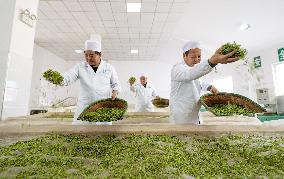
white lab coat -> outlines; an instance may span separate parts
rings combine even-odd
[[[178,124],[199,124],[199,110],[201,106],[200,100],[200,94],[201,90],[206,91],[209,86],[209,84],[204,83],[200,83],[198,79],[212,71],[212,67],[209,64],[207,60],[195,65],[194,67],[190,67],[186,65],[184,61],[174,65],[171,71],[171,83],[170,106],[170,112],[171,110],[170,119],[171,123]]]
[[[135,84],[131,86],[130,85],[130,90],[135,93],[136,101],[136,103],[135,108],[136,112],[154,112],[154,108],[151,100],[155,97],[157,96],[155,89],[149,84],[147,82],[146,88],[141,84]]]
[[[113,90],[117,90],[119,92],[121,89],[117,74],[113,66],[106,62],[102,60],[96,72],[95,73],[90,65],[86,62],[81,62],[77,64],[63,75],[64,79],[64,85],[69,85],[73,83],[77,80],[80,80],[80,87],[79,94],[76,111],[74,115],[73,121],[76,121],[79,116],[85,108],[93,102],[101,99],[110,98]]]

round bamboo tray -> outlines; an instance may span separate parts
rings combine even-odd
[[[124,112],[117,116],[115,120],[119,120],[123,119],[123,116],[127,110],[128,106],[127,101],[126,101],[122,99],[117,98],[114,100],[110,99],[112,98],[106,98],[108,99],[99,100],[90,104],[87,108],[84,109],[84,110],[79,117],[80,120],[84,120],[84,118],[83,116],[87,113],[95,112],[99,109],[106,108],[117,108],[122,110]]]
[[[220,114],[216,114],[212,109],[211,107],[216,104],[233,104],[240,105],[254,112],[255,113],[262,113],[266,111],[264,108],[250,99],[244,96],[238,94],[230,93],[219,93],[217,94],[207,94],[203,95],[200,99],[201,102],[204,107],[215,115],[218,116],[220,116]]]
[[[152,102],[153,105],[158,108],[164,108],[169,106],[169,99],[159,98],[155,98],[157,99],[153,99]]]

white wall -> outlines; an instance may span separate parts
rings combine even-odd
[[[155,88],[156,89],[159,96],[165,98],[169,98],[170,94],[170,72],[172,65],[168,63],[159,62],[139,61],[110,61],[108,62],[114,66],[116,70],[122,87],[122,91],[119,95],[119,97],[127,100],[129,104],[135,104],[135,100],[134,95],[129,89],[129,85],[128,80],[130,76],[135,76],[137,80],[142,72],[147,72],[149,76],[148,80]]]
[[[242,94],[256,101],[256,89],[261,88],[274,88],[273,76],[272,71],[272,64],[279,62],[278,59],[277,49],[284,47],[284,43],[276,45],[269,48],[253,52],[249,52],[247,59],[248,59],[248,64],[244,61],[240,60],[240,61],[232,64],[226,65],[217,65],[217,74],[214,70],[204,78],[205,81],[210,82],[216,79],[224,78],[222,77],[227,76],[232,76],[233,82],[234,93]],[[259,68],[253,69],[253,58],[257,56],[261,57],[262,66]]]
[[[73,84],[69,86],[69,96],[74,97],[78,97],[79,91],[79,84],[80,86],[79,80]],[[83,62],[81,61],[66,61],[66,67],[67,71],[72,68],[72,67],[78,63]],[[84,59],[83,53],[82,56]]]
[[[2,114],[1,118],[4,119],[15,116],[24,115],[28,114],[30,90],[32,74],[33,62],[32,58],[34,39],[35,31],[35,27],[30,27],[25,24],[19,20],[20,13],[22,9],[28,9],[33,14],[37,14],[38,0],[34,0],[26,1],[17,0],[11,2],[6,5],[0,6],[7,8],[5,10],[0,12],[6,14],[2,17],[4,20],[3,29],[4,29],[1,33],[4,37],[4,43],[1,44],[5,54],[1,55],[6,63],[1,64],[1,66],[4,65],[2,69],[5,75],[6,72],[6,77],[3,75],[5,83],[1,82],[1,87],[5,86],[5,91],[3,103],[3,107]],[[11,17],[11,13],[13,14]]]
[[[253,57],[260,56],[261,58],[262,67],[252,70],[253,82],[254,80],[253,90],[260,88],[275,88],[273,78],[272,68],[272,64],[276,64],[280,63],[278,59],[278,49],[284,47],[284,42],[272,46],[269,48],[253,52],[249,54],[250,58],[253,59]]]
[[[35,44],[34,47],[34,52],[33,57],[34,63],[32,81],[30,101],[30,108],[35,108],[47,105],[51,105],[55,103],[60,100],[64,99],[68,97],[77,97],[77,89],[73,85],[66,87],[57,87],[49,83],[42,78],[42,74],[48,69],[52,69],[62,73],[66,72],[69,66],[69,63],[45,49]]]

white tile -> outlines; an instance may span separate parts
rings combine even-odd
[[[140,33],[140,39],[147,39],[151,36],[150,35],[149,33],[143,34],[145,33]]]
[[[120,40],[122,44],[125,44],[130,42],[129,38],[121,38]]]
[[[63,19],[74,19],[73,15],[69,12],[59,12],[61,11],[57,12],[58,16]]]
[[[62,1],[48,1],[48,2],[52,8],[58,12],[64,12],[62,11],[66,12],[68,11],[68,10],[65,5]]]
[[[159,3],[162,2],[172,3],[174,1],[172,0],[158,0]]]
[[[69,2],[64,1],[65,6],[66,6],[69,11],[82,11],[81,7],[79,3],[75,1]]]
[[[99,28],[95,26],[94,26],[96,30],[96,32],[102,35],[107,33],[104,27],[99,27]]]
[[[106,28],[111,27],[116,27],[115,21],[103,21],[103,25],[104,24]]]
[[[172,4],[170,3],[158,3],[157,5],[156,12],[169,12],[170,9]]]
[[[99,14],[97,12],[93,11],[91,12],[85,12],[86,15],[90,21],[96,20],[100,20],[101,19]]]
[[[131,33],[130,36],[131,39],[139,39],[139,34],[137,34]]]
[[[111,2],[111,6],[112,12],[117,13],[126,12],[126,3],[124,2]]]
[[[128,22],[129,21],[135,21],[139,20],[140,22],[140,13],[127,13]]]
[[[106,32],[109,33],[117,33],[117,29],[115,28],[106,28]]]
[[[147,23],[145,24],[149,23],[147,24],[151,23],[151,25],[154,19],[155,14],[153,13],[141,13],[141,22],[142,24]]]
[[[172,22],[174,23],[165,23],[164,28],[164,29],[170,31],[168,30],[173,30],[176,24],[177,23]]]
[[[162,27],[155,27],[157,28],[152,28],[151,31],[151,33],[160,33],[164,30],[163,29]]]
[[[128,33],[124,33],[126,34],[119,34],[120,38],[130,38],[130,34]]]
[[[66,26],[66,24],[64,20],[58,19],[56,20],[51,21],[54,23],[52,24],[55,24],[57,26]]]
[[[58,14],[54,11],[43,11],[44,14],[50,19],[56,19],[60,18]]]
[[[128,27],[128,22],[126,21],[116,21],[117,28],[118,27]]]
[[[127,27],[119,27],[121,28],[117,28],[119,34],[120,33],[128,33],[129,32]]]
[[[137,33],[137,35],[140,31],[140,28],[129,28],[129,33]]]
[[[78,11],[74,12],[75,11],[71,12],[74,18],[78,20],[78,21],[82,20],[86,20],[87,18],[87,17],[84,12],[81,11],[81,12]]]
[[[94,2],[80,2],[80,4],[83,10],[86,11],[97,11],[96,7]]]
[[[37,14],[37,18],[38,20],[41,19],[48,19],[48,17],[40,10],[38,10]]]
[[[39,5],[38,6],[39,10],[44,11],[42,12],[49,11],[53,11],[54,10],[49,4],[47,1],[39,1]]]
[[[154,0],[153,2],[146,2],[141,4],[141,13],[146,12],[155,12],[157,4]]]
[[[112,38],[119,38],[119,35],[116,33],[111,33],[107,35],[109,36],[107,37]]]
[[[160,33],[152,33],[151,35],[150,33],[150,38],[159,38],[160,37]]]
[[[58,32],[74,32],[70,27],[66,26],[59,26],[58,29],[59,29]]]
[[[155,13],[154,23],[157,22],[163,22],[167,20],[168,14],[166,13]]]
[[[102,12],[104,13],[100,12],[100,17],[101,15],[102,20],[114,20],[113,15],[111,12]]]
[[[182,13],[170,13],[168,16],[167,21],[171,22],[175,22],[179,20],[180,20],[181,16],[182,18]]]
[[[97,10],[100,12],[112,12],[111,7],[111,6],[110,2],[95,2],[96,6],[97,6]]]
[[[186,8],[188,8],[189,4],[190,3],[173,3],[172,7],[171,8],[170,12],[183,13]]]
[[[145,27],[145,26],[141,28],[140,29],[140,33],[149,33],[151,30],[151,26]]]
[[[127,13],[113,13],[113,16],[116,21],[127,21]]]
[[[129,13],[127,14],[128,18],[128,23],[129,27],[135,27],[140,25],[140,13]]]
[[[191,1],[189,0],[174,0],[174,2],[183,3],[187,3]]]
[[[126,0],[128,4],[129,3],[141,3],[141,0]]]

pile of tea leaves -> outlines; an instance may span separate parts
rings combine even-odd
[[[194,136],[147,135],[101,136],[87,136],[75,134],[71,135],[51,134],[46,136],[26,141],[21,141],[9,146],[4,146],[0,147],[0,178],[14,177],[21,178],[64,178],[68,177],[79,178],[167,178],[185,178],[189,177],[204,178],[256,178],[260,177],[277,178],[284,178],[284,137],[253,136],[233,135],[227,135],[216,137]]]

